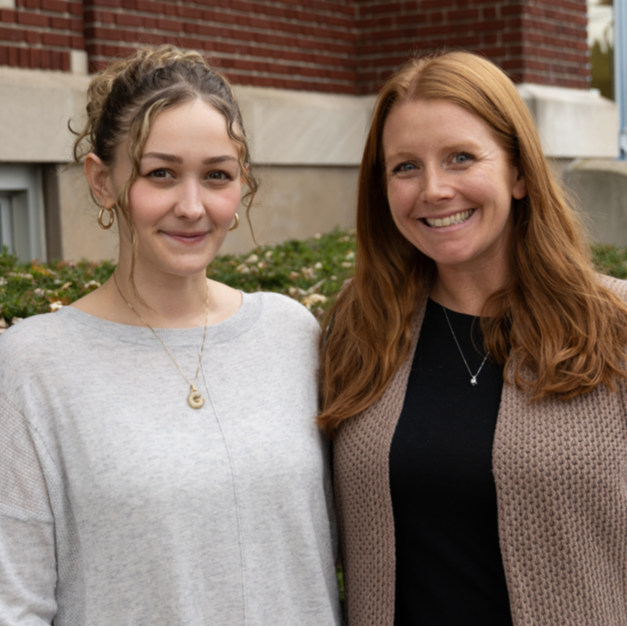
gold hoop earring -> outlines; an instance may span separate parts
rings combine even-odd
[[[229,232],[234,230],[237,229],[237,228],[239,224],[239,218],[237,213],[235,213],[234,218],[234,224],[228,230]]]
[[[115,213],[112,208],[108,207],[102,207],[99,212],[98,217],[98,224],[103,230],[107,230],[111,228],[114,222],[115,217]],[[104,210],[109,213],[109,221],[105,224],[102,219]]]

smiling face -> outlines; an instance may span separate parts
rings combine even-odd
[[[471,112],[451,102],[436,100],[432,101],[411,101],[396,106],[390,113],[385,123],[382,140],[388,200],[394,222],[404,237],[424,254],[434,260],[440,272],[445,268],[466,271],[493,269],[500,272],[507,268],[512,233],[511,198],[520,199],[526,195],[525,182],[487,124]]]
[[[238,147],[228,136],[226,119],[213,107],[198,99],[160,112],[153,121],[141,157],[139,174],[129,191],[130,216],[137,234],[136,272],[154,272],[183,276],[203,273],[218,252],[232,223],[241,197],[242,181]],[[115,162],[108,171],[105,203],[113,204],[131,172],[127,141],[116,148]],[[129,263],[132,256],[130,234],[122,221],[120,244],[120,263]]]

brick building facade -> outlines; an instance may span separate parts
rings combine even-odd
[[[97,71],[112,59],[129,54],[136,45],[170,43],[203,51],[219,65],[234,83],[256,86],[350,94],[369,94],[414,52],[454,47],[479,50],[511,74],[516,81],[585,89],[589,82],[586,3],[581,0],[325,0],[115,0],[13,0],[14,8],[0,9],[0,66],[71,71],[73,51],[87,53],[89,72]]]
[[[589,88],[586,0],[0,0],[0,244],[6,243],[22,257],[115,258],[116,238],[98,231],[80,168],[57,169],[71,161],[71,137],[67,130],[67,120],[80,121],[89,74],[142,45],[168,43],[203,51],[234,83],[251,143],[253,161],[261,167],[262,191],[254,212],[255,231],[262,243],[307,235],[352,223],[357,170],[376,88],[414,53],[454,47],[480,51],[507,71],[532,109],[545,142],[545,152],[559,161],[579,156],[612,156],[615,110]],[[228,237],[225,250],[246,250],[254,245],[246,229],[240,228]]]

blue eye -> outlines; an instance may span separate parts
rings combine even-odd
[[[473,159],[473,156],[468,153],[463,152],[461,153],[454,154],[452,159],[453,163],[458,164],[463,164],[467,163]]]
[[[407,162],[399,164],[393,170],[394,173],[401,172],[405,172],[410,171],[416,169],[415,165]]]

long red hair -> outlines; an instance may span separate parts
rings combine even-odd
[[[410,324],[419,299],[429,290],[436,273],[435,263],[406,240],[393,222],[387,198],[381,133],[392,108],[404,102],[440,100],[452,102],[475,114],[490,126],[504,150],[525,177],[527,196],[513,205],[514,224],[511,266],[514,270],[507,284],[491,296],[485,304],[482,325],[487,350],[505,368],[511,358],[518,358],[514,384],[530,393],[533,402],[555,393],[564,400],[589,392],[602,383],[612,386],[617,376],[626,377],[624,349],[627,344],[627,305],[595,275],[577,215],[569,206],[544,157],[532,117],[510,79],[490,61],[468,52],[449,52],[411,60],[383,86],[376,103],[360,169],[357,212],[357,253],[354,279],[345,287],[325,322],[321,351],[321,412],[318,422],[331,434],[344,419],[360,413],[380,397],[411,348]]]

